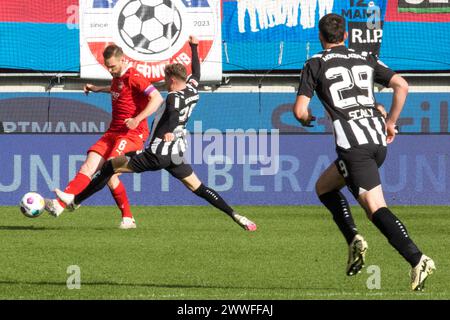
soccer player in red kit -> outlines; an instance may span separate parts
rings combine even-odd
[[[84,93],[95,92],[106,92],[111,93],[112,103],[112,118],[109,128],[101,138],[88,149],[87,158],[74,178],[65,188],[65,192],[76,195],[90,183],[92,177],[103,165],[105,161],[130,152],[144,149],[144,144],[150,134],[147,122],[147,118],[161,106],[163,99],[157,89],[141,74],[135,69],[127,65],[123,58],[123,52],[121,48],[115,45],[110,45],[103,51],[104,64],[113,77],[111,86],[105,87],[100,87],[87,83],[84,88]],[[136,224],[131,212],[125,188],[116,174],[108,181],[108,185],[115,200],[122,213],[122,220],[119,228],[124,229],[136,228]],[[52,215],[57,217],[65,210],[65,204],[58,199],[46,199],[46,210]]]

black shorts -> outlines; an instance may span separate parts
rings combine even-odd
[[[134,172],[139,173],[147,171],[156,171],[164,169],[168,171],[171,175],[180,180],[185,178],[189,176],[193,173],[192,167],[179,158],[175,159],[170,155],[161,155],[152,153],[150,147],[143,152],[132,156],[129,162],[129,166]]]
[[[344,150],[344,149],[337,148],[338,159],[334,162],[338,170],[345,180],[348,188],[355,198],[357,199],[362,192],[368,191],[381,184],[381,181],[378,168],[383,164],[387,153],[387,149],[384,145],[368,144]]]

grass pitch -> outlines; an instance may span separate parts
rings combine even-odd
[[[73,213],[68,212],[56,219],[44,213],[41,217],[34,219],[24,218],[17,207],[0,207],[0,299],[203,299],[286,299],[450,299],[450,257],[448,253],[450,246],[450,209],[446,207],[394,207],[394,211],[406,225],[411,236],[421,249],[436,261],[437,271],[427,280],[425,292],[410,292],[409,287],[409,266],[367,219],[359,208],[353,208],[354,217],[360,231],[369,243],[366,265],[361,274],[350,278],[345,275],[347,246],[328,212],[322,207],[279,206],[269,207],[238,207],[238,211],[256,222],[259,230],[252,233],[243,230],[229,218],[213,207],[133,207],[138,226],[136,230],[118,230],[120,218],[116,207],[83,207]],[[74,265],[80,267],[81,289],[68,290],[68,267]],[[366,271],[380,269],[380,289],[369,289],[367,283],[375,284],[373,274]]]

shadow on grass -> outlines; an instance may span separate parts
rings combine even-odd
[[[15,225],[17,226],[0,226],[0,230],[15,231],[27,230],[28,231],[41,231],[74,230],[78,231],[82,230],[119,230],[118,228],[114,227],[87,227],[83,225],[84,226],[57,226],[53,227],[43,226],[19,226]]]
[[[231,289],[242,290],[311,290],[338,290],[338,288],[324,287],[284,287],[263,287],[241,286],[224,286],[204,284],[178,284],[156,283],[122,283],[111,281],[100,281],[96,282],[81,282],[81,286],[106,286],[129,287],[157,288],[162,289],[222,289],[227,290]],[[0,285],[20,285],[43,286],[47,285],[54,286],[61,286],[65,287],[67,286],[66,282],[54,281],[29,281],[7,280],[0,280]]]
[[[11,231],[18,230],[32,230],[36,231],[47,230],[49,229],[45,227],[27,226],[0,226],[0,230],[13,230]]]

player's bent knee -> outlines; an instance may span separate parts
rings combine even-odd
[[[380,208],[387,207],[381,188],[381,186],[379,185],[370,190],[363,193],[359,196],[358,201],[364,209],[366,212],[368,218],[371,219],[373,214],[374,213],[380,209]]]
[[[335,189],[331,189],[330,188],[327,184],[320,180],[320,177],[319,179],[315,185],[315,191],[317,196],[319,197],[324,194],[332,191],[335,190]],[[336,189],[337,190],[339,190],[340,189]]]
[[[190,190],[194,192],[196,190],[200,187],[202,183],[201,182],[195,174],[196,173],[192,173],[192,174],[185,178],[181,179],[181,182]]]
[[[322,187],[319,181],[317,181],[315,185],[315,189],[316,195],[320,197],[321,195],[325,193],[324,191],[323,193]]]
[[[128,158],[125,156],[120,156],[110,160],[111,162],[115,173],[128,172],[126,171],[122,171],[128,168]]]

